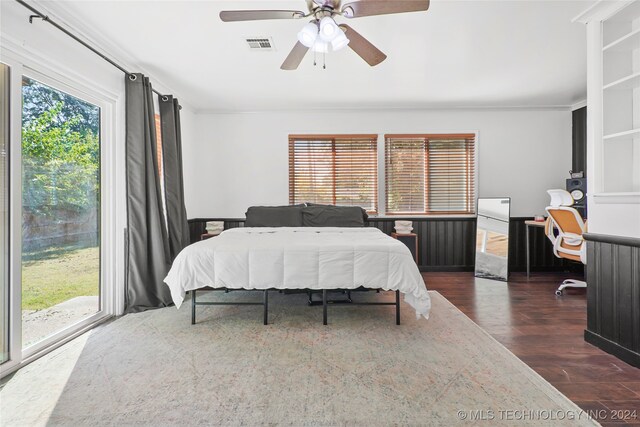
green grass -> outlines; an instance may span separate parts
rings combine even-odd
[[[56,249],[47,252],[47,256],[29,256],[24,258],[22,272],[22,310],[37,310],[44,309],[78,296],[93,296],[99,294],[99,247],[92,247],[83,249],[63,250]]]

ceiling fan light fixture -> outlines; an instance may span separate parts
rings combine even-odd
[[[335,21],[331,17],[327,16],[320,21],[319,29],[321,30],[319,32],[320,38],[326,42],[330,42],[337,36],[338,36],[341,31]]]
[[[314,22],[309,22],[301,29],[297,36],[299,41],[308,48],[312,47],[316,41],[318,37],[318,25]]]
[[[327,53],[329,49],[329,43],[326,42],[320,39],[317,39],[314,44],[312,48],[313,51],[319,53]]]
[[[332,51],[336,51],[340,50],[348,45],[350,41],[342,30],[340,30],[340,33],[331,41]]]

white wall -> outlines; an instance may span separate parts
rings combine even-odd
[[[478,132],[478,159],[479,197],[507,196],[512,198],[511,216],[530,216],[543,213],[548,203],[547,189],[564,187],[571,164],[571,110],[453,110],[393,111],[300,111],[196,114],[197,138],[184,145],[185,188],[188,217],[243,217],[248,206],[263,204],[288,204],[288,134],[307,133],[403,133]],[[378,152],[383,153],[381,144]]]

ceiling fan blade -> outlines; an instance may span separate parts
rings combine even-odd
[[[238,10],[234,11],[220,11],[220,19],[225,22],[262,20],[279,19],[297,19],[305,17],[305,13],[301,11],[287,10]]]
[[[345,4],[342,9],[343,16],[347,18],[354,18],[368,16],[391,14],[410,12],[424,11],[428,10],[430,2],[429,0],[378,0],[362,0],[360,1],[355,1]]]
[[[371,66],[375,66],[384,61],[387,57],[384,53],[377,48],[365,38],[346,24],[341,24],[340,26],[345,32],[345,34],[349,40],[348,46],[357,54]]]
[[[283,63],[280,68],[283,70],[296,70],[309,49],[301,43],[297,42]]]
[[[314,3],[318,6],[327,6],[332,8],[336,11],[340,10],[340,8],[341,0],[308,0]]]

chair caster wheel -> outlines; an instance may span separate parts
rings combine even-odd
[[[563,291],[561,290],[556,290],[555,292],[556,296],[561,296],[563,295]]]

